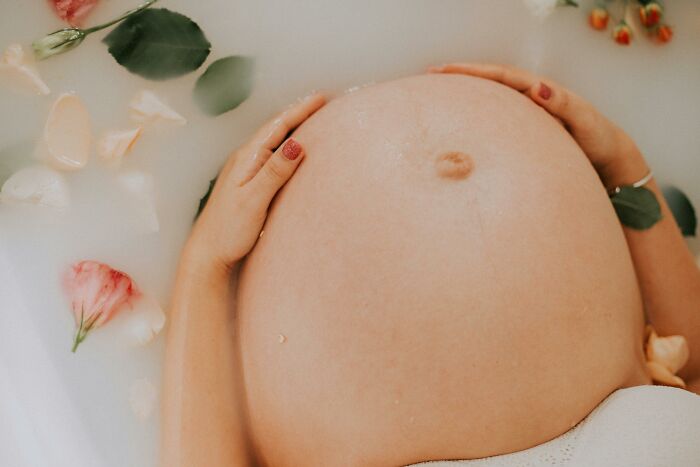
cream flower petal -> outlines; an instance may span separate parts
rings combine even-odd
[[[147,296],[141,296],[134,304],[131,313],[126,314],[126,320],[124,324],[124,331],[128,340],[132,345],[139,346],[148,344],[158,335],[165,325],[166,317],[161,307],[157,301]]]
[[[653,381],[660,384],[670,386],[682,388],[686,388],[685,382],[680,377],[676,376],[665,367],[657,362],[647,361],[646,366]]]
[[[58,169],[65,170],[76,170],[85,166],[89,158],[91,139],[90,117],[87,110],[79,97],[73,93],[64,93],[57,98],[50,111],[45,127],[41,151],[44,153],[40,156],[46,159],[48,163]]]
[[[174,110],[168,106],[151,91],[143,90],[132,99],[130,106],[131,119],[138,123],[151,123],[159,120],[163,120],[182,125],[186,124],[186,119]]]
[[[129,391],[129,402],[133,412],[139,419],[144,420],[148,419],[151,415],[156,404],[158,394],[154,385],[148,380],[148,379],[142,378],[144,379],[138,379],[132,382]]]
[[[66,180],[60,173],[42,165],[38,165],[21,169],[5,181],[0,192],[0,201],[7,203],[27,203],[61,209],[67,208],[70,203],[69,189]]]
[[[97,143],[97,150],[98,156],[110,166],[117,167],[121,164],[123,158],[131,149],[142,133],[142,127],[135,128],[137,129],[123,130],[110,130],[103,133]]]
[[[648,361],[657,363],[668,369],[672,374],[676,374],[687,362],[689,358],[689,348],[685,337],[678,335],[663,337],[657,336],[656,332],[652,329],[649,336],[646,348],[646,356]]]
[[[46,95],[50,93],[50,89],[42,79],[32,61],[28,59],[21,45],[17,44],[11,44],[4,52],[2,59],[0,59],[0,79],[12,89],[27,91],[40,95]]]
[[[119,174],[117,181],[121,188],[135,198],[134,210],[146,232],[155,232],[159,231],[159,221],[156,206],[156,193],[154,179],[150,174],[141,171],[133,170]]]

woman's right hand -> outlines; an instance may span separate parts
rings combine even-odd
[[[248,254],[259,237],[270,203],[277,192],[293,175],[304,156],[304,150],[299,142],[291,138],[285,140],[288,134],[325,104],[325,97],[319,94],[312,94],[280,114],[259,129],[252,139],[234,152],[221,171],[207,204],[196,222],[183,254],[183,258],[190,266],[227,272],[231,266]]]
[[[561,121],[585,153],[598,173],[603,183],[608,189],[633,182],[642,178],[649,170],[640,152],[633,141],[625,132],[595,109],[589,102],[553,81],[537,76],[527,71],[508,66],[489,64],[465,63],[456,63],[429,68],[430,73],[461,74],[489,79],[503,84],[525,94],[551,114]]]

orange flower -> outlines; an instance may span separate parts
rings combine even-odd
[[[72,350],[74,353],[90,331],[104,324],[134,298],[141,296],[132,280],[128,275],[105,264],[94,261],[82,261],[72,266],[66,275],[64,284],[70,296],[72,308],[78,328],[76,333]]]
[[[589,23],[593,29],[599,30],[603,30],[607,28],[608,23],[609,19],[609,14],[607,10],[603,8],[597,7],[592,9],[589,15]]]
[[[625,45],[630,45],[632,37],[632,33],[631,29],[627,23],[623,19],[613,30],[613,38],[618,44]]]
[[[639,12],[641,22],[645,27],[650,28],[656,26],[660,21],[662,17],[663,13],[662,7],[656,2],[652,2],[640,7]]]
[[[667,43],[671,41],[673,36],[673,31],[671,27],[667,25],[661,25],[656,31],[656,37],[659,42],[663,43]]]

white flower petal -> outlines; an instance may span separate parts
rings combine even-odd
[[[182,125],[186,124],[186,119],[174,110],[168,106],[151,91],[143,90],[132,99],[130,104],[131,118],[138,123],[148,123],[163,120]]]
[[[117,167],[121,164],[123,158],[131,149],[142,133],[142,127],[135,128],[137,129],[123,130],[110,130],[103,133],[97,143],[97,150],[98,156],[110,166]]]
[[[5,84],[12,89],[29,92],[40,95],[46,95],[50,93],[50,90],[46,84],[41,78],[33,62],[27,58],[21,45],[17,44],[11,44],[4,52],[2,59],[0,59],[0,77]]]
[[[129,341],[132,345],[139,346],[145,345],[152,341],[164,327],[166,318],[162,309],[156,300],[146,296],[141,296],[134,304],[131,312],[127,313],[124,330]]]
[[[66,180],[60,173],[45,166],[38,165],[21,169],[5,181],[0,192],[0,201],[7,203],[20,203],[33,204],[61,209],[67,208],[70,203],[69,189]]]
[[[129,402],[133,412],[140,420],[147,420],[152,414],[158,395],[155,386],[147,379],[143,378],[132,381],[129,391]]]
[[[40,155],[51,165],[60,170],[76,170],[85,166],[89,158],[91,139],[90,117],[80,98],[75,93],[64,93],[57,98],[50,111],[45,127],[41,150],[44,154]]]
[[[136,170],[132,170],[124,172],[118,176],[117,182],[123,190],[135,198],[134,210],[146,232],[155,232],[159,231],[159,221],[156,206],[156,193],[154,180],[151,174]]]
[[[555,9],[559,0],[523,0],[525,4],[530,10],[532,14],[536,17],[541,18],[545,18],[551,14]]]

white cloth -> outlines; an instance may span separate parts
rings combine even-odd
[[[681,389],[658,386],[639,386],[615,391],[573,429],[548,442],[523,451],[482,459],[462,461],[434,461],[413,465],[428,467],[525,467],[556,466],[579,467],[687,467],[700,466],[700,396]]]

